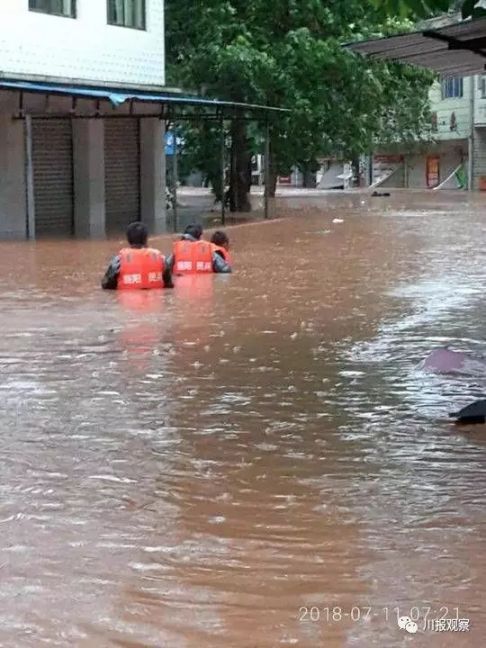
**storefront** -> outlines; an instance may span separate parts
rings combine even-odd
[[[132,220],[143,220],[154,234],[167,231],[165,184],[165,162],[164,139],[166,124],[177,119],[218,119],[222,125],[240,111],[247,115],[277,109],[170,94],[149,94],[139,91],[121,91],[117,89],[0,80],[0,238],[34,238],[41,236],[103,237],[112,233],[119,235]]]

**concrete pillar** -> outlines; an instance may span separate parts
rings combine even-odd
[[[75,235],[79,237],[100,238],[105,237],[105,184],[104,161],[104,119],[73,119],[73,156],[74,178],[74,209]]]
[[[151,118],[140,118],[140,153],[141,191],[141,219],[148,227],[151,233],[156,234],[166,231],[165,168],[165,145],[164,141],[165,125],[161,119]]]
[[[473,143],[472,179],[473,178],[472,186],[474,190],[477,190],[484,186],[484,182],[483,178],[486,178],[486,128],[475,128],[475,133]]]
[[[11,114],[0,114],[0,239],[25,239],[27,234],[26,173],[26,155],[24,121],[12,119]]]

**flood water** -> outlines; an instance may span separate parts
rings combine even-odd
[[[486,376],[441,376],[424,374],[418,363],[435,347],[447,344],[460,350],[486,352],[486,200],[482,195],[398,193],[387,199],[353,194],[293,200],[279,204],[280,220],[231,228],[236,273],[187,281],[172,291],[125,295],[99,290],[99,281],[109,257],[120,247],[119,241],[1,243],[0,382],[0,647],[17,648],[47,646],[71,647],[270,648],[278,646],[384,648],[409,646],[481,648],[486,637],[486,427],[456,429],[446,415],[486,393]],[[469,632],[435,632],[426,621],[439,618],[469,619]],[[397,613],[419,619],[415,636],[397,626]],[[155,240],[167,252],[170,236]]]

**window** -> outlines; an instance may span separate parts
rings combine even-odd
[[[55,15],[76,18],[76,0],[29,0],[29,10]]]
[[[463,97],[463,78],[458,78],[452,77],[450,78],[443,79],[442,84],[442,99],[454,98],[458,98]]]
[[[486,97],[486,76],[481,76],[479,79],[479,87],[481,95],[481,98],[485,99]]]
[[[108,23],[112,25],[132,28],[144,30],[146,26],[146,21],[145,0],[108,0]]]

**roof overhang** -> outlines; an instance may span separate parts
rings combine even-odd
[[[373,59],[389,61],[395,61],[429,69],[444,77],[451,76],[465,76],[486,73],[486,19],[479,19],[462,22],[436,29],[424,29],[420,31],[383,38],[347,44],[346,48]]]
[[[287,109],[270,106],[227,101],[176,93],[149,91],[102,87],[59,84],[0,79],[0,90],[17,91],[21,93],[40,93],[46,95],[53,95],[110,102],[112,106],[116,108],[128,103],[159,104],[167,116],[182,116],[175,109],[193,108],[203,113],[212,112],[224,116],[230,116],[236,113],[266,114],[271,113],[288,113]]]

